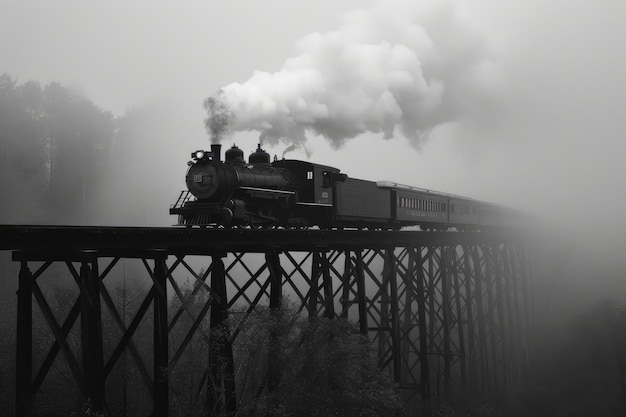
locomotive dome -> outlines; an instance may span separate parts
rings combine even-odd
[[[252,164],[258,164],[260,163],[265,164],[269,164],[270,162],[270,157],[269,153],[268,153],[262,149],[260,144],[258,144],[257,150],[249,155],[249,163]]]
[[[233,146],[226,151],[225,154],[225,160],[228,162],[244,162],[244,155],[243,151],[234,144],[233,145]]]

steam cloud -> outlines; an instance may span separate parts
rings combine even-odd
[[[469,17],[455,1],[428,1],[388,1],[380,2],[370,10],[363,10],[347,15],[341,29],[326,33],[311,33],[298,43],[299,56],[287,59],[280,71],[272,73],[257,71],[245,82],[226,85],[204,103],[209,115],[204,123],[213,140],[226,132],[225,127],[233,131],[250,130],[259,131],[261,142],[275,144],[280,140],[301,147],[306,140],[307,132],[322,135],[335,147],[340,147],[346,140],[367,132],[381,134],[387,139],[394,136],[397,128],[418,149],[435,126],[458,119],[470,105],[474,106],[487,89],[485,71],[489,71],[485,42]]]

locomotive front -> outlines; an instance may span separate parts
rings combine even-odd
[[[218,202],[222,200],[227,190],[231,190],[237,186],[237,178],[234,170],[221,162],[221,145],[211,145],[211,152],[207,152],[202,150],[195,151],[191,155],[192,160],[188,163],[189,167],[185,179],[187,188],[191,194],[200,200]]]

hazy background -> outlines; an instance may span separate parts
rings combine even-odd
[[[390,132],[364,133],[338,144],[309,131],[304,146],[287,155],[339,167],[350,176],[372,180],[388,180],[498,202],[541,214],[555,230],[568,233],[575,259],[591,258],[576,268],[586,268],[596,276],[601,266],[623,281],[625,239],[623,190],[625,146],[626,48],[623,42],[626,5],[615,1],[428,1],[406,8],[412,2],[390,1],[206,1],[159,2],[3,1],[0,17],[0,73],[7,73],[21,83],[33,80],[44,86],[56,81],[118,118],[134,113],[132,139],[111,138],[118,143],[116,157],[108,159],[98,187],[100,209],[78,223],[147,226],[165,226],[175,223],[167,212],[183,185],[189,151],[209,146],[203,101],[219,89],[232,84],[254,85],[254,78],[264,74],[266,94],[275,94],[275,85],[293,92],[292,85],[273,83],[276,74],[307,58],[307,39],[345,33],[363,32],[347,41],[389,42],[408,46],[415,54],[431,88],[439,81],[445,92],[440,103],[428,104],[410,120],[424,116],[430,134],[408,139],[398,125]],[[248,154],[256,147],[260,132],[233,132],[222,140],[226,148],[235,143]],[[264,141],[264,148],[280,157],[292,140]],[[23,210],[18,216],[5,215],[4,223],[29,222]],[[348,96],[345,108],[357,108],[359,103]],[[363,91],[375,84],[377,73],[371,74]],[[332,53],[326,51],[324,66],[333,65]],[[371,67],[354,60],[364,72]],[[342,80],[335,80],[339,92]],[[378,19],[388,25],[376,26]]]
[[[538,321],[557,324],[607,297],[623,307],[626,299],[626,239],[624,181],[626,177],[626,43],[626,3],[612,0],[528,0],[416,1],[318,0],[314,1],[260,0],[146,1],[0,0],[0,74],[7,74],[20,87],[34,80],[50,102],[70,103],[51,119],[83,124],[81,134],[63,143],[63,128],[52,139],[41,132],[29,170],[40,172],[38,181],[31,178],[26,161],[14,162],[11,151],[17,140],[0,128],[1,186],[4,203],[0,213],[0,224],[44,223],[149,226],[171,226],[176,220],[167,213],[182,188],[190,151],[210,146],[203,101],[223,88],[233,94],[235,108],[243,111],[231,132],[221,139],[225,149],[235,142],[247,155],[256,148],[261,130],[266,133],[263,147],[278,158],[294,142],[301,146],[287,155],[337,167],[354,178],[392,181],[501,203],[535,214],[541,235],[531,250],[536,257]],[[82,138],[96,125],[107,136],[90,138],[99,144],[79,150]],[[14,286],[14,266],[6,252],[1,257],[7,285]],[[389,97],[387,89],[405,100],[400,108],[385,100],[371,101],[372,96]],[[277,139],[278,127],[305,135]],[[36,193],[46,189],[68,191],[43,198]],[[68,91],[87,102],[66,100]]]

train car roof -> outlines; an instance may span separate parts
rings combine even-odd
[[[393,182],[389,181],[377,181],[376,184],[379,188],[387,188],[408,191],[413,191],[426,193],[436,195],[456,198],[466,200],[477,201],[470,198],[443,192],[431,190],[423,188],[406,185]]]
[[[281,167],[281,165],[286,167],[295,165],[308,166],[315,166],[327,171],[338,173],[340,169],[333,167],[312,162],[308,161],[297,160],[287,159],[280,159],[282,160],[277,160],[271,163],[274,166]]]

